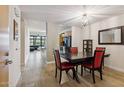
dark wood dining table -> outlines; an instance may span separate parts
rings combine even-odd
[[[77,54],[73,54],[68,52],[69,53],[62,53],[61,51],[60,56],[65,59],[74,64],[78,64],[83,62],[84,61],[89,60],[87,59],[92,59],[93,57],[94,56],[90,53],[86,53],[78,52]]]
[[[60,51],[60,56],[65,59],[69,61],[67,62],[73,63],[71,64],[77,65],[82,64],[84,62],[88,62],[90,64],[92,62],[94,55],[95,54],[88,53],[78,52],[77,54],[73,54],[69,52],[62,53],[64,52]],[[79,82],[79,77],[78,79],[77,71],[75,76],[77,81]],[[107,54],[105,53],[104,57],[109,57],[110,55],[111,54]]]

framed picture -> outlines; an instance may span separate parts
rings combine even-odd
[[[14,19],[13,22],[13,40],[18,41],[18,24]]]

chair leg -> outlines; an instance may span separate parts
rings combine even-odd
[[[74,77],[72,78],[75,78],[78,83],[80,83],[77,73],[75,70],[75,68],[73,69],[74,73],[73,72],[74,76],[73,74]]]
[[[91,74],[91,70],[90,68],[90,72]]]
[[[83,66],[81,66],[81,77],[83,74]]]
[[[100,69],[100,79],[103,80],[102,75],[102,69]]]
[[[60,75],[59,84],[61,83],[62,73],[61,69],[60,71]]]
[[[104,58],[103,60],[103,63],[102,64],[104,70]]]
[[[76,74],[78,71],[78,65],[76,65]]]
[[[55,70],[55,79],[57,76],[57,67]]]
[[[85,72],[86,70],[86,68],[84,67]]]
[[[73,73],[73,80],[75,77],[75,69],[74,68],[72,69]]]
[[[66,70],[66,74],[68,74],[68,70]]]
[[[94,70],[92,70],[92,73],[93,83],[95,83],[95,79]]]

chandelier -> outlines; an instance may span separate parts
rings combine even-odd
[[[83,14],[82,19],[82,26],[84,27],[88,25],[89,23],[87,14]]]
[[[86,27],[89,23],[87,12],[87,6],[85,5],[81,6],[83,7],[83,12],[84,12],[82,16],[82,22],[81,20],[82,26],[82,27]]]
[[[82,21],[81,22],[82,28],[85,32],[85,30],[88,31],[88,38],[91,38],[91,30],[89,20],[86,10],[86,6],[84,6],[84,10],[85,10],[83,15],[82,16]],[[86,30],[86,28],[87,28],[87,29]]]

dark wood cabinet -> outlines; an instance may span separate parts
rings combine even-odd
[[[83,40],[83,53],[92,53],[92,49],[93,45],[92,42],[94,42],[90,39],[86,39],[88,40]]]

